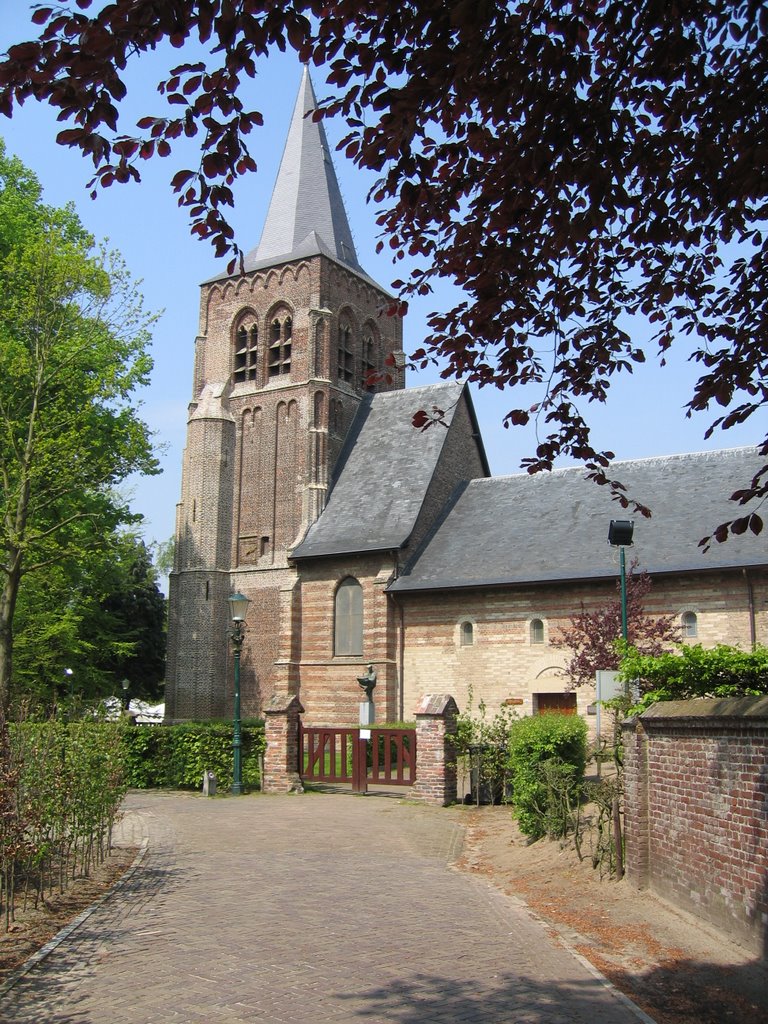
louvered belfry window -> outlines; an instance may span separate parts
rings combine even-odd
[[[236,332],[235,342],[234,383],[256,380],[258,361],[258,328],[255,322],[243,322]]]

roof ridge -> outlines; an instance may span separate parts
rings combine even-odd
[[[757,451],[758,445],[754,445],[742,445],[729,448],[703,450],[694,452],[684,452],[643,456],[635,458],[616,459],[612,461],[609,468],[655,462],[681,460],[688,460],[700,457],[722,458],[724,454],[753,453]],[[582,472],[586,472],[586,466],[582,464],[555,467],[551,470],[544,470],[533,473],[523,472],[495,475],[490,478],[477,478],[472,483],[491,482],[527,477],[541,477],[546,478],[547,475],[561,475]]]

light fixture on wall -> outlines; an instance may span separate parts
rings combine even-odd
[[[228,599],[230,614],[233,625],[230,635],[233,648],[234,664],[234,696],[233,719],[233,780],[230,792],[238,796],[243,793],[241,751],[242,746],[241,731],[240,685],[240,663],[241,651],[244,638],[244,625],[250,599],[239,592],[231,595]]]

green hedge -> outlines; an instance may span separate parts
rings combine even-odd
[[[220,789],[228,789],[232,783],[233,751],[232,745],[233,733],[232,723],[205,722],[201,723],[184,723],[170,726],[140,725],[125,730],[125,755],[127,784],[133,788],[182,788],[201,789],[204,771],[215,772]],[[260,784],[259,762],[265,746],[263,722],[250,722],[242,724],[242,781],[247,788],[258,788]]]
[[[566,834],[571,807],[578,801],[582,792],[587,755],[587,728],[584,718],[553,713],[523,718],[512,723],[509,732],[509,767],[514,813],[522,832],[534,839],[547,835],[554,838]]]
[[[22,896],[25,908],[29,897],[36,908],[53,889],[63,892],[72,878],[89,872],[93,864],[100,863],[109,852],[112,831],[125,790],[122,735],[124,730],[119,724],[88,721],[68,723],[53,721],[39,723],[29,722],[0,725],[0,920],[9,928],[18,896]]]

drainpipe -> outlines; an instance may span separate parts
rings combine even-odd
[[[398,638],[397,643],[398,647],[396,659],[397,685],[397,696],[398,718],[400,722],[404,721],[404,625],[404,609],[394,593],[389,592],[389,597],[398,613]],[[399,577],[399,570],[398,553],[393,551],[394,568],[392,577],[393,581]]]
[[[753,585],[747,570],[743,568],[742,572],[747,588],[748,608],[750,632],[750,641],[752,650],[756,649],[756,621],[755,614]]]

